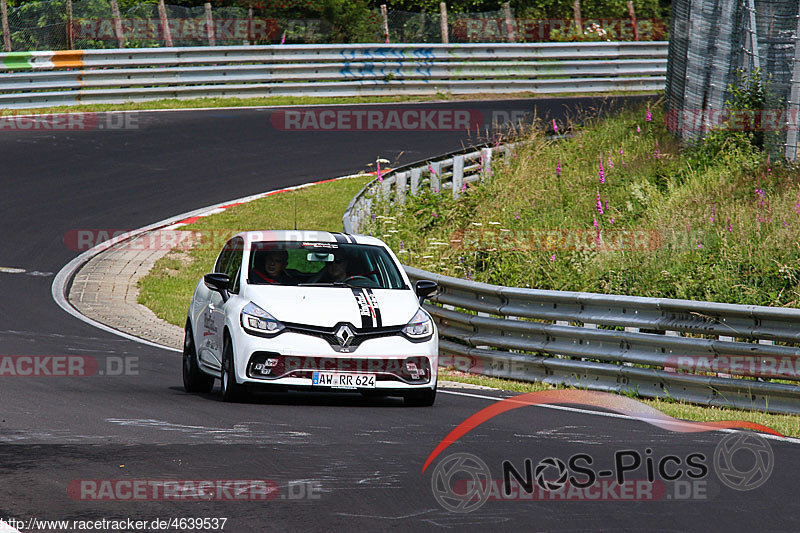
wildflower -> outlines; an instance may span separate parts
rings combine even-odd
[[[550,258],[551,263],[552,262],[555,261],[556,257],[555,253],[553,253]]]
[[[697,247],[699,249],[703,248],[703,246],[701,242],[698,242]]]
[[[787,222],[783,221],[782,223],[784,227],[788,228],[789,226],[789,224]]]
[[[614,217],[610,218],[610,223],[613,224],[614,222],[614,218],[612,218]]]
[[[609,154],[608,161],[608,167],[609,169],[613,169],[614,168],[614,164],[611,156]]]
[[[434,218],[438,218],[438,214],[437,213],[433,213],[432,215]]]
[[[602,162],[602,158],[600,158],[600,165],[599,170],[600,182],[601,184],[605,183],[605,175],[603,166]]]
[[[515,212],[515,216],[514,218],[518,220],[520,219],[520,217],[518,212]]]
[[[710,221],[712,225],[714,224],[715,220],[715,215],[716,211],[715,210],[715,206],[712,205],[712,215]]]
[[[645,119],[646,122],[651,122],[652,120],[652,114],[648,105],[646,112]]]
[[[656,139],[655,144],[654,151],[653,155],[655,159],[660,159],[661,156],[658,142]]]
[[[560,157],[559,157],[557,162],[556,171],[556,175],[559,176],[561,175],[561,168],[560,161]]]
[[[400,243],[400,249],[404,249],[404,241],[401,240]]]
[[[638,133],[642,132],[641,131],[639,126],[637,124],[636,131]]]
[[[558,132],[558,128],[556,124],[555,119],[552,119],[552,125],[554,133],[555,134],[559,133]]]
[[[602,215],[604,213],[603,206],[601,200],[601,198],[599,192],[597,192],[596,199],[596,206],[598,213]]]

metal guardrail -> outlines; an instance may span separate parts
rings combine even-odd
[[[15,108],[132,102],[166,98],[304,96],[419,95],[487,93],[569,93],[622,91],[663,91],[666,79],[667,42],[638,42],[418,45],[287,45],[16,52],[0,54],[0,107]]]
[[[654,397],[680,399],[702,404],[800,414],[800,309],[777,308],[695,301],[503,287],[454,278],[406,267],[410,279],[430,279],[439,283],[440,291],[425,306],[437,322],[440,336],[440,364],[473,373]],[[490,172],[492,162],[514,152],[514,144],[496,148],[484,147],[447,155],[427,163],[404,166],[372,181],[351,201],[343,219],[344,231],[354,233],[362,232],[376,199],[399,202],[427,187],[459,195],[463,183],[479,180]]]

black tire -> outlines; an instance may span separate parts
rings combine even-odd
[[[191,393],[209,393],[213,388],[215,378],[203,372],[198,365],[197,356],[193,339],[191,323],[187,320],[185,328],[185,335],[182,360],[182,366],[183,382],[185,391]]]
[[[436,388],[431,389],[426,389],[422,391],[416,391],[412,393],[409,393],[404,396],[404,403],[406,406],[417,407],[429,407],[434,405],[436,396]]]
[[[221,386],[220,391],[221,399],[226,402],[238,402],[243,400],[246,395],[244,386],[236,382],[234,368],[232,343],[226,338],[224,342],[222,361],[221,380]]]

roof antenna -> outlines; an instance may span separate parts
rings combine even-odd
[[[297,198],[295,194],[294,197],[294,230],[297,230]]]

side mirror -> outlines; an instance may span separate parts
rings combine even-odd
[[[438,285],[436,282],[429,280],[418,280],[415,284],[415,292],[419,299],[420,305],[432,294],[438,289]]]
[[[220,293],[224,301],[227,301],[229,296],[228,292],[231,282],[230,278],[227,274],[221,273],[210,273],[204,275],[204,283],[209,289]]]

